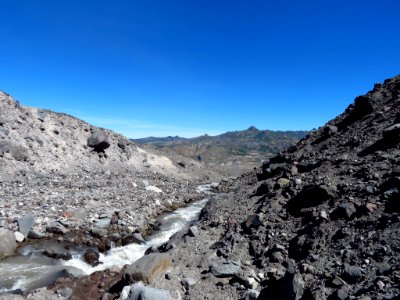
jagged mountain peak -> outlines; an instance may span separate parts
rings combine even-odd
[[[246,130],[249,131],[259,131],[259,129],[258,129],[254,126],[253,125],[251,126]]]

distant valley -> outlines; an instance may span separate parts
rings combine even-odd
[[[247,130],[228,132],[215,136],[211,136],[205,135],[193,138],[184,138],[177,136],[173,137],[171,136],[162,138],[152,137],[132,140],[146,149],[157,150],[165,154],[172,155],[177,154],[200,161],[208,167],[216,169],[228,176],[237,176],[260,165],[262,161],[285,149],[307,135],[308,131],[282,131],[260,130],[251,125]]]

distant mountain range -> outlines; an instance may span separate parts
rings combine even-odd
[[[262,161],[270,157],[306,136],[307,131],[282,131],[260,130],[251,125],[247,130],[228,132],[215,136],[211,136],[205,135],[193,138],[184,138],[177,136],[170,136],[161,138],[155,137],[151,137],[132,140],[135,142],[147,148],[154,149],[170,155],[176,153],[188,157],[196,159],[211,167],[228,175],[236,176],[255,167],[261,166]]]

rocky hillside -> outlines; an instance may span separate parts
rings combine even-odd
[[[190,278],[191,285],[187,287],[186,299],[364,299],[399,299],[400,293],[400,75],[375,86],[372,91],[355,99],[345,112],[288,149],[271,158],[255,171],[242,176],[235,181],[226,182],[220,189],[228,193],[209,203],[203,211],[195,239],[188,236],[176,237],[169,245],[174,244],[174,249],[164,248],[176,261],[168,280],[160,280],[155,286],[173,291],[175,278]]]
[[[189,139],[178,137],[155,138],[153,137],[134,140],[138,144],[144,145],[149,149],[156,149],[163,153],[177,153],[183,156],[200,161],[208,167],[231,176],[237,176],[258,166],[266,159],[271,157],[279,151],[288,147],[306,135],[306,131],[281,131],[259,130],[252,125],[248,130],[229,132],[215,136],[204,135],[199,137]]]
[[[218,175],[208,171],[199,163],[183,157],[174,156],[179,162],[148,150],[146,151],[124,137],[112,131],[96,127],[71,116],[46,110],[24,106],[5,93],[0,92],[0,241],[0,259],[6,256],[13,255],[16,248],[27,239],[33,240],[52,237],[54,233],[82,232],[90,239],[105,235],[103,226],[107,227],[113,222],[113,228],[123,237],[138,231],[144,233],[153,225],[156,217],[164,212],[186,205],[201,195],[197,190],[198,185],[207,181],[219,179]],[[98,247],[104,251],[110,248],[111,241],[101,240]],[[0,294],[4,287],[0,282]]]
[[[197,161],[190,161],[182,157],[178,159],[185,162],[185,169],[168,158],[150,151],[145,151],[126,138],[107,129],[98,128],[69,115],[36,108],[28,107],[22,105],[4,92],[0,92],[0,167],[2,171],[0,175],[3,179],[28,172],[33,173],[47,173],[51,172],[64,174],[74,171],[84,171],[91,172],[95,170],[128,170],[142,172],[149,171],[175,177],[185,177],[190,178],[208,175]]]

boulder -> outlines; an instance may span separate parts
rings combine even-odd
[[[119,148],[122,148],[120,149],[125,150],[127,148],[128,144],[128,142],[124,139],[120,139],[122,140],[119,140],[117,144]]]
[[[103,132],[99,130],[95,131],[94,131],[87,141],[88,146],[94,148],[95,151],[98,152],[104,152],[104,150],[110,147],[110,143],[108,138],[106,134]]]
[[[123,237],[122,240],[122,245],[127,245],[133,243],[141,244],[145,244],[146,242],[143,238],[141,234],[139,233],[132,233],[134,234],[129,234]]]
[[[368,96],[360,96],[355,99],[354,104],[349,106],[348,110],[347,110],[349,113],[345,119],[343,120],[338,124],[337,125],[339,128],[341,130],[347,127],[356,121],[369,114],[373,112],[374,111],[374,107],[371,100]]]
[[[4,258],[13,254],[17,246],[17,245],[14,234],[12,231],[0,228],[0,242],[1,240],[0,247],[0,259]]]
[[[173,299],[170,294],[167,290],[153,288],[144,286],[142,282],[137,282],[139,283],[136,283],[131,286],[127,300],[171,300]]]
[[[34,217],[32,214],[30,214],[22,217],[17,220],[19,229],[19,233],[20,232],[24,235],[25,239],[27,237],[35,222],[35,218]]]
[[[267,182],[262,182],[257,188],[253,195],[254,196],[260,196],[268,194],[272,189],[272,187],[271,183]]]
[[[329,298],[329,299],[336,300],[345,300],[349,299],[348,296],[348,288],[344,287],[341,288],[333,292]]]
[[[304,293],[305,287],[305,282],[303,278],[300,274],[290,272],[286,272],[285,276],[284,276],[282,284],[283,284],[282,289],[282,296],[281,294],[282,299],[290,299],[297,300],[302,299]]]
[[[362,272],[361,268],[357,266],[353,266],[346,264],[342,275],[343,279],[350,283],[354,283],[359,282],[362,278]]]
[[[241,267],[241,263],[240,262],[232,261],[225,261],[227,262],[213,264],[211,267],[211,271],[215,277],[221,278],[228,277],[232,277],[238,273]]]
[[[106,235],[107,235],[108,231],[106,229],[96,228],[91,228],[91,230],[90,230],[92,235],[98,237],[102,237]]]
[[[371,99],[365,96],[359,96],[355,99],[354,104],[354,109],[353,113],[355,117],[360,118],[373,112],[374,110]]]
[[[389,275],[391,272],[391,265],[386,262],[382,262],[384,263],[379,263],[377,266],[378,268],[376,272],[377,274],[378,275],[383,276],[381,275],[385,276]]]
[[[351,218],[355,212],[356,214],[356,209],[353,203],[349,202],[350,203],[342,203],[337,207],[333,213],[333,216],[337,218],[351,219]]]
[[[25,238],[23,234],[20,232],[16,231],[15,233],[14,231],[15,238],[18,243],[19,243],[23,242]]]
[[[298,169],[296,165],[292,165],[291,168],[291,172],[290,172],[292,176],[294,176],[298,174]]]
[[[132,282],[131,280],[138,281],[142,281],[147,284],[152,283],[156,278],[160,274],[168,269],[172,264],[172,260],[169,254],[163,253],[151,253],[151,254],[144,256],[131,265],[127,267],[125,274],[125,278]]]
[[[111,223],[111,219],[109,218],[104,218],[102,219],[101,219],[95,223],[95,227],[103,229],[107,228]]]
[[[323,128],[323,133],[328,136],[331,136],[337,133],[338,132],[338,128],[335,126],[331,125],[328,125]]]
[[[309,208],[317,206],[332,198],[335,194],[335,190],[333,187],[329,187],[324,185],[307,185],[295,196],[288,201],[287,205],[287,209],[289,213],[295,215],[299,214],[301,209],[305,208]]]
[[[257,228],[262,224],[261,220],[260,215],[256,214],[253,214],[249,216],[248,217],[244,224],[244,227],[248,229],[253,228]]]
[[[72,255],[68,251],[64,249],[61,249],[50,247],[44,251],[43,254],[45,256],[55,259],[68,260],[72,259]]]
[[[73,294],[73,290],[71,288],[67,287],[63,288],[61,288],[56,290],[57,294],[61,296],[61,297],[68,298]]]
[[[67,231],[67,229],[61,224],[57,222],[53,222],[55,223],[52,223],[46,227],[46,231],[51,233],[60,234],[65,234]]]
[[[41,239],[46,237],[47,236],[43,233],[35,229],[32,229],[28,234],[28,238],[33,239]]]
[[[184,289],[188,290],[192,287],[197,283],[195,279],[191,278],[184,278],[181,282],[181,284],[186,288]]]
[[[289,185],[290,182],[291,181],[286,178],[279,178],[277,182],[276,183],[275,187],[278,189],[283,188]]]
[[[154,245],[152,246],[147,249],[146,248],[145,255],[147,255],[151,253],[158,253],[160,252],[157,247],[158,246],[154,246]]]
[[[100,256],[98,251],[94,249],[88,249],[84,254],[84,256],[83,256],[86,263],[94,267],[95,266],[97,266],[100,262],[99,263],[99,258]]]
[[[198,228],[195,226],[191,226],[188,230],[188,235],[192,237],[197,237],[198,235]]]

